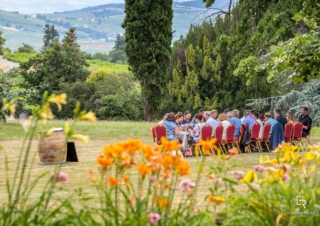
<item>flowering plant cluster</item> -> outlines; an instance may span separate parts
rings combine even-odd
[[[320,190],[319,188],[320,182],[317,177],[319,172],[317,169],[320,162],[320,147],[318,144],[307,147],[301,147],[308,152],[303,153],[299,147],[286,143],[284,143],[275,150],[275,158],[270,159],[270,155],[260,156],[259,165],[254,165],[251,170],[245,173],[238,170],[234,170],[230,172],[239,183],[246,185],[246,192],[235,194],[229,197],[228,202],[232,205],[224,216],[224,223],[227,225],[307,225],[318,225],[320,222],[320,208],[318,204],[320,199]]]
[[[151,224],[165,224],[172,220],[172,211],[176,211],[176,216],[182,217],[186,207],[192,208],[196,184],[190,179],[183,178],[181,177],[190,175],[190,166],[187,161],[183,156],[173,154],[172,150],[179,150],[180,144],[176,141],[168,141],[162,138],[162,145],[158,146],[154,148],[149,145],[142,145],[141,141],[128,139],[127,141],[109,145],[104,147],[96,160],[99,167],[99,178],[96,178],[92,169],[89,170],[91,179],[97,186],[107,197],[102,205],[105,210],[112,213],[108,221],[115,224],[136,224],[143,225],[149,222]],[[178,199],[175,195],[177,189],[181,190]]]
[[[51,109],[52,104],[57,105],[59,112],[66,103],[67,94],[54,95],[56,94],[49,95],[45,91],[41,105],[35,106],[32,111],[32,115],[28,116],[25,120],[21,120],[22,126],[26,133],[22,143],[18,159],[12,180],[7,176],[6,184],[8,199],[0,209],[1,216],[0,221],[0,225],[7,225],[30,224],[45,225],[46,221],[45,217],[39,217],[39,215],[50,215],[54,218],[56,218],[61,209],[66,206],[62,205],[54,209],[49,209],[49,203],[52,202],[52,198],[57,182],[69,182],[69,178],[67,174],[60,171],[61,165],[54,166],[51,176],[45,185],[43,192],[39,194],[39,198],[31,204],[29,198],[31,193],[37,184],[48,172],[39,175],[34,181],[30,181],[31,173],[35,158],[30,163],[31,147],[32,142],[40,129],[42,138],[52,135],[54,128],[48,129],[46,128],[48,120],[54,119]],[[75,134],[73,129],[74,125],[77,121],[89,121],[94,122],[96,118],[93,112],[80,111],[80,104],[77,104],[74,110],[74,120],[72,125],[66,122],[64,127],[65,139],[65,146],[68,140],[73,139],[87,143],[90,137],[79,134]],[[15,114],[15,105],[19,98],[9,101],[4,98],[3,103],[2,111],[9,112],[13,115]],[[6,158],[5,166],[8,174],[8,163]],[[63,202],[70,207],[69,203]]]

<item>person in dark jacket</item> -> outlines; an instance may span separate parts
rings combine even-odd
[[[283,129],[286,123],[287,123],[287,119],[282,116],[281,114],[281,110],[279,109],[275,109],[274,114],[275,120],[276,120],[281,124],[283,125]]]
[[[302,107],[300,111],[301,115],[298,120],[300,122],[303,124],[303,129],[302,136],[304,137],[308,135],[311,129],[312,125],[312,119],[309,117],[308,112],[308,108],[304,107]]]
[[[280,144],[284,141],[284,133],[283,126],[278,122],[273,126],[273,130],[271,134],[269,142],[270,146],[271,151],[272,150],[276,149],[279,145]]]

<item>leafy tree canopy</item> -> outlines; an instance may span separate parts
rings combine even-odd
[[[161,108],[164,95],[167,84],[168,74],[168,70],[170,62],[172,31],[172,21],[173,17],[172,0],[157,0],[153,1],[137,0],[125,0],[125,11],[126,15],[122,25],[125,30],[125,38],[126,44],[125,51],[128,57],[129,68],[140,82],[142,89],[142,94],[144,98],[145,112],[145,120],[150,121],[156,112]]]

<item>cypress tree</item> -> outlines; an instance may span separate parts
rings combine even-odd
[[[161,107],[163,98],[167,84],[168,76],[168,70],[170,62],[172,33],[172,18],[173,20],[172,0],[125,0],[125,11],[126,15],[122,26],[125,30],[125,38],[126,44],[125,51],[128,57],[129,69],[140,82],[144,99],[144,117],[146,121],[151,121],[154,115]]]
[[[55,42],[59,42],[59,35],[57,31],[55,29],[54,25],[46,24],[44,29],[43,31],[44,35],[43,40],[44,44],[43,48],[44,52],[48,47],[52,47],[52,43]]]

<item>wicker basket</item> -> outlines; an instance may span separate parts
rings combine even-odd
[[[38,148],[41,166],[42,165],[61,164],[66,163],[67,151],[66,141],[64,133],[64,130],[61,128],[56,128],[53,134],[48,137],[43,138],[41,137],[41,133],[39,131],[38,140]]]

